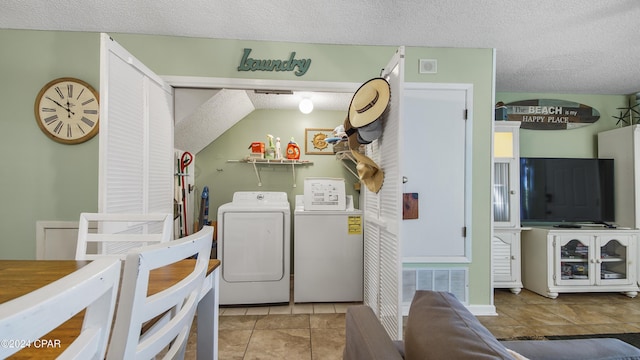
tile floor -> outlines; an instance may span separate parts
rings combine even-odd
[[[523,336],[566,335],[640,332],[640,298],[631,298],[619,293],[562,293],[555,299],[550,299],[524,289],[519,295],[514,295],[505,289],[496,289],[494,300],[498,316],[482,316],[477,318],[498,338],[506,338]]]
[[[243,359],[302,359],[316,360],[323,359],[342,359],[345,337],[345,316],[346,308],[354,303],[340,303],[334,304],[321,303],[317,304],[294,304],[266,307],[228,308],[221,308],[219,320],[219,360]]]
[[[221,308],[219,320],[219,360],[237,359],[241,360],[254,359],[342,359],[345,334],[345,314],[347,306],[354,304],[295,304],[267,307]],[[525,336],[532,337],[548,335],[567,335],[628,332],[640,332],[640,298],[630,298],[618,293],[590,293],[560,294],[557,299],[549,299],[527,290],[515,295],[504,289],[496,289],[495,302],[498,316],[479,316],[479,320],[498,338],[505,338]],[[195,336],[191,336],[186,358],[195,360]]]

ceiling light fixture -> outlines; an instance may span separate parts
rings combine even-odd
[[[299,104],[299,110],[304,114],[308,114],[312,112],[314,107],[313,103],[310,99],[306,98],[305,98],[301,100]]]

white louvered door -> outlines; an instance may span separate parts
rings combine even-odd
[[[399,233],[399,225],[402,215],[401,196],[400,153],[400,129],[401,107],[404,73],[404,47],[400,47],[384,70],[383,76],[389,81],[391,88],[391,99],[387,115],[383,123],[383,135],[377,140],[366,146],[366,154],[378,164],[385,172],[383,185],[378,193],[372,193],[363,187],[364,196],[365,242],[365,303],[375,311],[387,332],[393,339],[401,339],[402,329],[402,318],[400,302],[401,271]]]
[[[99,212],[110,213],[173,213],[173,93],[171,87],[106,34],[101,34],[101,76],[100,83],[101,105],[100,115],[99,188]]]

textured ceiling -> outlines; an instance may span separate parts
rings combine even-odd
[[[3,0],[0,15],[0,28],[111,32],[170,35],[197,37],[341,44],[442,47],[497,48],[496,90],[500,92],[531,92],[609,94],[628,94],[640,91],[640,34],[636,28],[640,17],[640,0],[540,0],[534,1],[472,0],[462,1],[440,0],[335,0],[315,1],[293,0],[265,1],[243,0],[230,1],[208,0],[175,1],[165,0],[108,0],[100,1],[54,0]]]

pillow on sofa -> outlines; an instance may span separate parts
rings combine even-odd
[[[451,293],[428,291],[416,291],[415,295],[410,308],[405,330],[405,360],[426,359],[513,359],[506,349]]]

